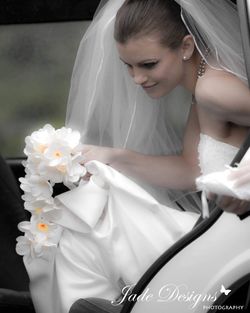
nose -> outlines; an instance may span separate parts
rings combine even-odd
[[[135,70],[134,68],[132,75],[133,79],[135,83],[136,84],[140,85],[144,84],[147,80],[147,76],[142,71],[138,70]]]

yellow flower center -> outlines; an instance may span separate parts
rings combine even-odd
[[[57,166],[58,171],[63,172],[61,173],[66,173],[66,166],[64,165],[61,165]]]
[[[61,151],[57,150],[56,151],[55,150],[53,154],[54,156],[54,157],[58,158],[62,157],[62,155]]]
[[[45,223],[41,223],[43,222],[37,224],[37,226],[38,230],[44,232],[48,232],[49,228],[49,226]]]
[[[40,144],[37,148],[38,152],[39,152],[43,154],[46,149],[47,149],[47,146],[43,144]]]
[[[40,207],[36,208],[35,207],[35,212],[36,214],[40,214],[42,212],[42,208],[38,208]]]

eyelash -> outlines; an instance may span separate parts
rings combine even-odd
[[[155,67],[158,63],[159,62],[152,62],[148,63],[142,64],[142,68],[143,67],[147,69],[151,69]]]
[[[157,62],[152,62],[148,63],[145,63],[140,65],[140,67],[148,69],[152,69],[159,63]],[[133,67],[129,64],[125,63],[126,66],[131,69]]]

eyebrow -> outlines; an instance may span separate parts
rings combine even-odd
[[[146,63],[155,63],[159,61],[159,60],[155,58],[156,59],[146,59],[142,61],[141,60],[138,64],[137,62],[138,65],[142,65]],[[130,64],[126,62],[125,62],[121,57],[120,59],[121,61],[126,64]]]

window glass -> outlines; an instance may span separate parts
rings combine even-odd
[[[52,124],[55,128],[63,126],[65,117],[67,100],[70,84],[70,80],[75,57],[80,40],[89,23],[85,21],[83,22],[13,25],[1,26],[0,30],[0,136],[1,154],[5,157],[17,157],[23,155],[24,141],[25,136],[29,135],[32,131],[37,129],[48,123]]]

